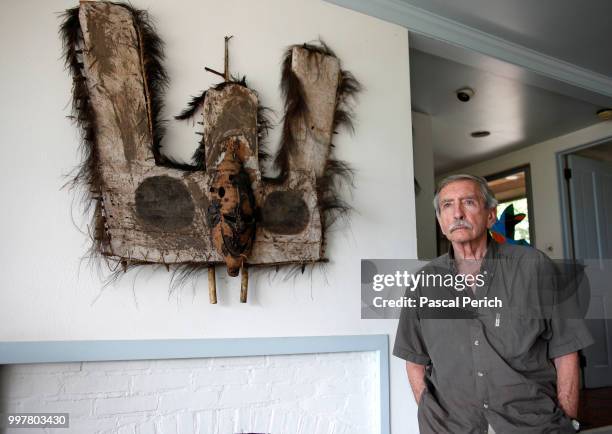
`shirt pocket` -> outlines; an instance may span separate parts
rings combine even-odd
[[[441,407],[436,398],[426,385],[426,387],[422,394],[418,404],[417,417],[420,434],[450,434],[455,432],[450,430],[449,431],[447,424],[449,417],[448,413]]]
[[[484,319],[488,323],[485,328],[488,332],[489,340],[497,352],[506,360],[519,359],[525,360],[530,358],[535,347],[543,343],[542,336],[547,329],[545,319],[535,318],[513,310],[508,309],[493,312]]]
[[[530,427],[545,427],[564,428],[571,427],[571,422],[563,412],[554,399],[548,395],[540,388],[530,384],[526,389],[525,395],[519,396],[505,404],[506,417],[516,426],[525,428]],[[555,432],[574,432],[572,431],[560,430]]]

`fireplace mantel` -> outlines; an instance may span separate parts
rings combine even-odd
[[[347,335],[341,336],[266,337],[246,338],[143,340],[103,340],[81,341],[30,341],[0,342],[0,364],[16,364],[140,360],[185,359],[194,358],[229,357],[353,352],[375,351],[379,354],[381,434],[390,434],[389,403],[389,351],[387,335]]]

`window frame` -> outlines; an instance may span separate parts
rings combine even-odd
[[[529,163],[518,166],[498,172],[485,176],[484,177],[487,182],[493,181],[499,179],[521,172],[525,172],[525,190],[526,194],[529,223],[530,246],[535,247],[536,243],[535,228],[535,215],[533,209],[533,200],[531,176]]]

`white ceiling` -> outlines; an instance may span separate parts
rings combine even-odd
[[[593,71],[612,77],[612,56],[610,48],[610,21],[612,17],[612,0],[589,0],[585,1],[569,0],[401,0],[404,2],[492,35]]]
[[[526,146],[565,134],[598,122],[595,114],[599,106],[537,87],[478,68],[412,49],[410,53],[412,100],[413,110],[432,115],[432,133],[436,173],[443,173]],[[456,90],[467,85],[477,91],[472,100],[466,103],[459,102],[455,95]],[[477,130],[489,130],[491,135],[484,138],[471,138],[470,133]]]
[[[435,167],[437,173],[455,169],[574,131],[598,122],[595,112],[603,107],[612,107],[612,60],[608,32],[612,15],[612,0],[449,0],[326,0],[400,25],[410,29],[412,109],[432,115]],[[454,92],[464,86],[474,87],[476,95],[470,103],[462,104],[456,98]],[[491,136],[474,140],[469,134],[476,130],[490,130]]]

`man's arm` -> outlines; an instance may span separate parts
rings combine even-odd
[[[571,418],[577,419],[579,394],[579,359],[577,351],[558,357],[554,358],[554,362],[557,372],[557,395],[560,406],[567,416]]]
[[[425,367],[426,366],[407,361],[406,364],[406,369],[409,381],[416,403],[419,404],[420,402],[421,396],[426,386],[425,381]]]

